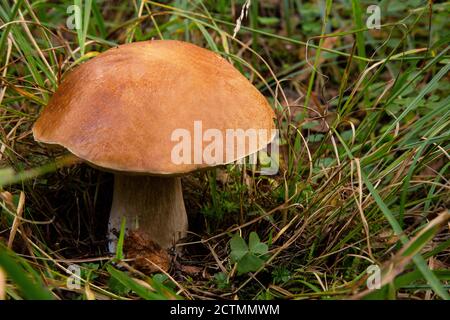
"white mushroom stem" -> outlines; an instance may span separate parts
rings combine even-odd
[[[123,217],[126,217],[126,231],[132,230],[136,230],[165,249],[172,247],[178,240],[186,235],[188,225],[186,212],[183,199],[181,183],[181,179],[172,177],[139,176],[115,174],[113,199],[109,222],[109,251],[113,254],[116,250],[117,241]]]

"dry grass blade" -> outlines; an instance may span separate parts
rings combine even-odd
[[[0,266],[0,300],[5,300],[6,296],[6,275],[3,269]]]
[[[16,211],[16,215],[15,215],[8,242],[8,248],[12,248],[16,233],[20,225],[23,212],[23,210],[25,203],[25,194],[26,193],[22,192],[20,193],[19,202]]]
[[[429,223],[415,236],[407,243],[403,247],[399,252],[383,265],[380,287],[393,282],[396,277],[405,270],[405,269],[411,262],[414,256],[420,253],[423,248],[428,242],[432,238],[436,235],[443,226],[445,226],[450,219],[450,212],[447,210],[440,214]],[[372,290],[368,289],[353,296],[352,299],[360,299],[371,292]]]

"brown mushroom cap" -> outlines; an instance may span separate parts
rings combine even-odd
[[[225,134],[225,129],[274,129],[274,113],[267,101],[255,87],[227,61],[213,52],[185,42],[165,40],[154,40],[123,45],[108,50],[73,70],[66,76],[35,124],[33,131],[35,139],[42,142],[61,145],[82,159],[96,166],[111,170],[159,175],[185,173],[211,166],[205,163],[197,164],[176,164],[171,161],[171,150],[177,142],[171,141],[172,131],[180,128],[189,130],[193,141],[193,121],[202,121],[202,130],[218,129]],[[251,150],[246,147],[246,154],[236,155],[236,160],[257,151],[270,142],[273,137],[269,134],[266,141],[259,141],[258,150]]]

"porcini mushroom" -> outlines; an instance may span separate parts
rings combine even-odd
[[[110,250],[114,251],[114,246],[122,218],[126,217],[126,230],[139,230],[162,248],[168,248],[187,233],[188,223],[183,198],[180,176],[197,170],[232,162],[264,148],[273,139],[273,134],[260,135],[256,145],[240,140],[233,147],[218,143],[212,149],[211,142],[227,135],[227,130],[246,130],[274,131],[274,113],[264,96],[238,71],[227,61],[216,53],[185,42],[166,40],[154,40],[123,45],[108,50],[76,68],[66,75],[33,127],[34,139],[40,142],[61,145],[78,157],[94,167],[114,172],[114,191],[109,224]],[[190,142],[182,141],[182,133],[194,140],[192,149],[187,147]],[[203,132],[211,133],[198,138],[195,134],[199,124]],[[205,148],[212,156],[212,161],[204,161]],[[223,151],[223,160],[218,156]],[[181,159],[173,159],[180,154]],[[186,149],[179,151],[184,144]]]

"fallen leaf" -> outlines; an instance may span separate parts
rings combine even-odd
[[[170,266],[170,258],[167,252],[154,242],[149,239],[146,235],[139,231],[130,231],[124,241],[124,252],[127,259],[135,259],[131,264],[137,269],[145,273],[150,273],[161,272],[161,270],[168,271]]]

